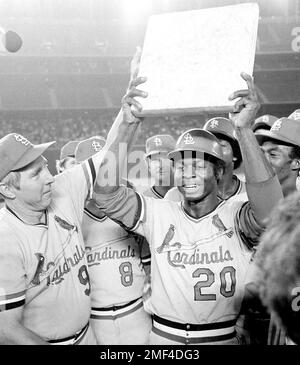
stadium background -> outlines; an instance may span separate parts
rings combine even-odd
[[[2,28],[16,30],[23,39],[23,47],[15,54],[4,53],[0,54],[0,130],[2,136],[13,131],[23,134],[36,144],[56,139],[57,144],[48,154],[50,170],[55,173],[55,161],[59,154],[59,150],[67,141],[87,138],[93,135],[106,135],[120,107],[120,103],[129,79],[129,63],[137,45],[142,45],[148,17],[153,14],[245,3],[250,1],[204,0],[62,0],[0,0],[0,24]],[[262,0],[257,2],[260,7],[260,16],[254,74],[262,104],[259,115],[272,114],[279,117],[288,115],[300,105],[300,0]],[[202,114],[188,117],[170,116],[158,118],[147,118],[142,127],[142,132],[135,147],[143,150],[146,138],[154,134],[170,133],[176,138],[186,129],[201,126],[214,115]]]

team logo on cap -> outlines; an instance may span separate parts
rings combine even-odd
[[[210,127],[213,128],[215,128],[219,126],[219,121],[217,119],[213,119],[210,123]]]
[[[190,133],[187,133],[184,137],[184,143],[188,145],[189,144],[194,144],[195,142],[193,138]]]
[[[266,115],[265,114],[262,118],[262,122],[267,123],[269,122],[269,117]]]
[[[24,137],[18,134],[14,134],[14,136],[17,142],[21,142],[20,143],[26,146],[31,145],[33,144]]]
[[[282,122],[281,120],[277,120],[273,125],[271,128],[271,131],[276,131],[280,130],[282,126]]]
[[[157,146],[161,146],[162,144],[162,140],[158,137],[157,136],[154,140],[155,145]]]
[[[101,151],[102,147],[101,143],[95,140],[94,140],[91,145],[95,152],[97,152]]]

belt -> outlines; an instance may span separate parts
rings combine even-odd
[[[78,344],[82,339],[86,333],[88,329],[89,325],[89,321],[82,329],[77,332],[72,336],[67,337],[60,339],[46,341],[49,343],[59,345],[71,345]]]
[[[143,301],[142,297],[135,299],[123,305],[116,306],[116,305],[110,307],[98,308],[92,307],[91,310],[91,318],[96,319],[115,319],[118,317],[122,317],[129,314],[142,307],[143,305]]]
[[[216,342],[228,340],[236,336],[235,327],[236,319],[222,322],[218,322],[201,324],[182,323],[174,322],[158,316],[153,314],[153,324],[152,331],[158,335],[172,340],[178,342],[187,344],[192,343],[201,343]]]

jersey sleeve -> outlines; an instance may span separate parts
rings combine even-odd
[[[119,224],[126,230],[134,231],[142,213],[142,198],[138,193],[131,189],[124,186],[120,186],[117,190],[112,193],[108,194],[102,194],[94,193],[93,197],[99,209],[105,213],[106,215]]]
[[[237,212],[235,218],[235,226],[242,241],[248,248],[252,248],[254,246],[258,245],[259,239],[264,229],[256,220],[253,211],[249,202],[244,202],[240,208]]]
[[[25,303],[25,298],[26,280],[25,269],[22,250],[14,237],[4,237],[1,234],[0,255],[0,311],[4,311],[23,306]]]
[[[73,167],[56,176],[55,179],[56,179],[55,183],[63,190],[65,194],[69,195],[73,203],[74,210],[80,218],[82,217],[84,208],[85,201],[92,196],[93,191],[93,187],[96,179],[96,169],[93,158],[89,158],[89,159],[76,166]]]

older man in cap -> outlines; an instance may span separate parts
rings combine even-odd
[[[175,161],[175,180],[181,181],[181,191],[184,197],[182,204],[163,199],[155,199],[141,195],[130,189],[120,186],[109,186],[98,179],[95,188],[93,196],[102,211],[128,229],[144,236],[149,242],[152,258],[152,293],[146,309],[153,314],[153,324],[150,336],[150,344],[238,344],[234,328],[243,295],[245,276],[252,253],[252,247],[257,244],[266,217],[283,195],[277,178],[262,154],[250,126],[259,107],[253,82],[250,76],[241,74],[248,86],[248,90],[236,91],[230,99],[240,98],[234,107],[235,113],[233,117],[245,165],[249,203],[231,200],[221,202],[217,195],[218,183],[223,167],[224,159],[221,146],[215,136],[209,132],[199,129],[188,130],[180,136],[175,148],[168,156]],[[121,142],[129,142],[139,123],[130,108],[131,103],[141,111],[141,106],[133,97],[147,95],[135,88],[128,91],[131,98],[123,103],[123,110],[128,119],[123,119],[124,123],[109,151],[117,154]],[[111,161],[107,160],[102,169],[114,168],[118,172],[118,167],[111,165]],[[135,85],[142,81],[138,78]]]
[[[0,215],[0,302],[1,306],[0,319],[0,344],[96,344],[95,337],[89,325],[90,301],[90,284],[80,224],[85,199],[90,195],[99,161],[95,160],[73,168],[53,178],[49,171],[43,154],[54,142],[34,145],[23,136],[13,133],[0,139],[0,152],[2,162],[0,170],[0,192],[4,198],[6,204]]]
[[[19,134],[11,133],[0,140],[0,192],[4,198],[6,206],[0,213],[0,344],[96,344],[95,336],[89,325],[90,311],[90,283],[84,244],[80,226],[86,200],[91,197],[96,176],[105,154],[100,151],[80,164],[54,177],[50,174],[43,154],[54,142],[35,145]],[[114,131],[126,116],[120,111],[110,132],[112,142],[114,137]],[[133,58],[133,64],[140,56],[140,52]],[[111,145],[108,139],[107,146]]]

